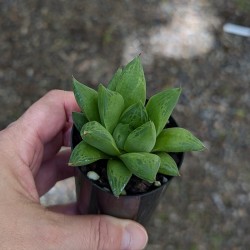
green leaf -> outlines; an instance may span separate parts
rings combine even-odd
[[[145,152],[139,153],[135,152],[137,153],[127,153],[120,156],[120,158],[126,166],[132,173],[133,174],[140,178],[149,182],[152,183],[155,181],[157,172],[158,172],[160,165],[160,157],[154,154],[149,153]]]
[[[119,68],[114,75],[108,84],[107,88],[114,91],[116,90],[116,86],[120,79],[121,73],[122,73],[122,69],[120,68]]]
[[[124,101],[122,96],[118,93],[105,88],[102,84],[100,84],[98,90],[98,105],[101,122],[104,127],[111,133],[112,133],[117,124],[117,123],[124,108]]]
[[[163,130],[157,138],[155,146],[153,150],[154,151],[176,152],[200,151],[204,149],[205,149],[205,147],[201,141],[193,135],[192,134],[192,133],[185,129],[181,128],[168,128]]]
[[[124,146],[125,151],[130,152],[150,152],[153,148],[155,144],[156,140],[156,133],[154,123],[151,121],[149,121],[137,128],[129,134],[125,143]]]
[[[179,172],[177,165],[173,158],[168,154],[164,152],[161,152],[156,154],[160,157],[161,161],[160,167],[158,172],[165,175],[175,176],[179,176],[180,175]]]
[[[99,150],[89,145],[83,141],[81,141],[73,150],[70,157],[68,165],[71,166],[80,166],[87,165],[101,159],[107,159],[108,157],[108,156]]]
[[[116,91],[122,95],[124,99],[126,108],[139,101],[141,101],[144,105],[146,98],[146,83],[145,79],[142,65],[140,60],[139,56],[135,58],[125,66],[117,83],[116,87]]]
[[[120,153],[119,149],[118,149],[114,140],[111,134],[99,123],[95,121],[92,121],[87,123],[82,127],[81,134],[83,141],[109,155],[114,156],[119,155]]]
[[[96,91],[94,89],[90,88],[83,84],[79,82],[74,78],[73,79],[73,89],[76,100],[79,106],[82,111],[86,116],[89,121],[94,121],[92,120],[99,121],[100,121],[98,109],[98,95]]]
[[[85,115],[81,112],[72,112],[72,116],[73,122],[79,132],[81,131],[81,129],[85,123],[89,122],[88,121]]]
[[[124,150],[124,144],[128,136],[133,130],[129,124],[125,124],[119,123],[114,130],[113,135],[113,137],[119,149]]]
[[[165,126],[175,106],[178,101],[181,91],[181,88],[174,88],[172,89],[168,89],[157,94],[151,97],[148,102],[146,106],[147,114],[148,112],[149,119],[153,121],[155,125],[157,135],[160,135],[159,134]]]
[[[124,189],[129,181],[132,175],[132,174],[127,168],[122,161],[118,160],[109,160],[107,164],[107,170],[108,180],[112,191],[115,196],[118,197]]]
[[[121,116],[119,121],[120,123],[129,124],[135,129],[143,124],[148,121],[148,115],[145,107],[141,102],[137,102],[126,109]]]

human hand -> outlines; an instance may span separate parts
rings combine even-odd
[[[143,249],[147,242],[147,234],[144,228],[134,221],[117,219],[109,216],[85,215],[76,215],[76,209],[74,204],[66,206],[56,206],[52,208],[46,208],[40,205],[39,197],[48,191],[57,181],[73,176],[73,168],[67,166],[70,150],[59,151],[62,146],[69,146],[69,131],[72,124],[71,113],[79,109],[71,92],[56,90],[50,92],[30,107],[19,119],[4,130],[0,131],[0,222],[0,245],[2,249],[121,249]]]

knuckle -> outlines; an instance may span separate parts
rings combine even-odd
[[[116,226],[112,223],[104,216],[99,217],[94,220],[96,220],[93,224],[93,234],[92,232],[93,238],[93,244],[95,247],[95,249],[111,250],[120,248],[121,237],[122,233],[121,228],[119,231],[119,227]]]
[[[64,91],[61,90],[53,89],[54,90],[50,90],[46,95],[48,97],[55,98],[53,97],[59,96],[57,95]]]

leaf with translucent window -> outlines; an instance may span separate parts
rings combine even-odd
[[[140,178],[149,182],[152,183],[155,181],[157,172],[158,172],[160,165],[160,157],[154,154],[143,152],[139,153],[136,152],[132,153],[127,153],[120,156],[120,158],[126,166],[132,173],[133,174]]]
[[[124,147],[125,151],[130,152],[150,152],[153,148],[155,144],[156,140],[156,133],[154,124],[152,121],[148,121],[142,125],[131,132],[128,136],[124,145]]]
[[[95,121],[91,121],[91,122],[86,123],[83,127],[80,134],[83,140],[84,141],[90,145],[96,148],[109,155],[115,156],[120,154],[120,152],[116,145],[116,144],[112,136],[108,131],[108,130],[104,128],[101,124]]]
[[[116,91],[122,95],[125,101],[125,106],[126,108],[139,101],[141,101],[144,105],[146,98],[146,83],[143,68],[139,56],[135,58],[125,66],[121,73],[119,80],[116,85]]]
[[[146,106],[147,114],[148,112],[149,119],[153,121],[155,125],[157,135],[160,133],[165,126],[174,108],[178,101],[181,92],[181,88],[175,88],[171,89],[168,89],[157,94],[151,97],[148,102]]]
[[[140,126],[146,122],[148,121],[148,115],[145,107],[141,102],[137,102],[126,109],[122,114],[119,121],[121,123],[128,124],[134,128],[134,129]]]
[[[111,133],[112,133],[117,124],[117,123],[124,108],[124,101],[122,96],[118,93],[110,90],[106,88],[101,84],[100,83],[98,90],[98,106],[101,122],[104,127]]]
[[[100,121],[98,109],[98,96],[97,91],[81,83],[74,78],[73,79],[73,89],[75,97],[76,100],[79,106],[82,111],[86,116],[89,121],[96,120],[96,121]]]
[[[204,149],[205,149],[205,147],[201,141],[197,138],[189,131],[183,128],[175,127],[177,128],[169,128],[165,129],[161,132],[157,138],[155,146],[153,150],[155,153],[155,151],[174,152],[181,152],[196,151],[200,151]]]
[[[179,172],[177,165],[173,158],[168,154],[164,152],[159,152],[161,153],[155,153],[160,157],[161,161],[160,167],[158,172],[165,175],[175,176],[179,176],[180,175]]]
[[[113,193],[115,196],[119,197],[119,196],[122,192],[131,178],[132,174],[125,165],[122,161],[118,160],[109,160],[107,164],[107,170],[108,180]]]
[[[107,159],[108,157],[108,156],[99,150],[91,146],[83,141],[81,141],[73,150],[70,157],[68,165],[71,166],[82,166],[87,165],[101,159]]]

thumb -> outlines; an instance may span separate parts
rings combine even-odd
[[[60,231],[61,235],[56,234],[60,237],[60,241],[57,241],[59,245],[58,249],[86,249],[91,250],[97,249],[118,250],[120,249],[125,250],[139,250],[145,248],[148,238],[146,230],[139,224],[133,221],[129,220],[125,220],[119,219],[109,216],[103,215],[98,216],[90,215],[78,216],[60,215],[56,215],[61,217],[60,224]]]

